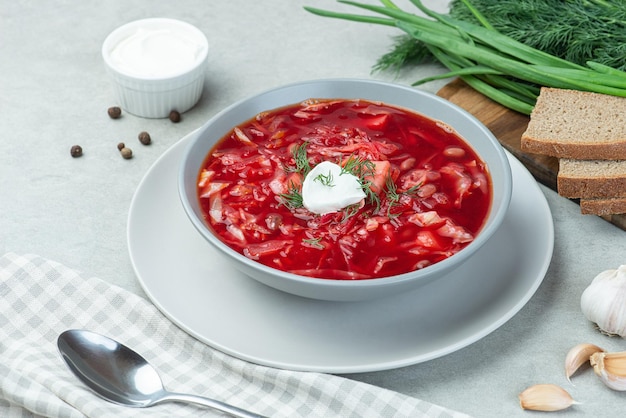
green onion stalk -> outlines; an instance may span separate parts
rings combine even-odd
[[[469,0],[461,0],[479,23],[460,20],[431,10],[424,6],[420,0],[410,0],[425,16],[419,15],[402,10],[390,0],[380,0],[381,5],[373,5],[347,0],[337,1],[375,14],[355,14],[304,7],[307,11],[320,16],[395,27],[405,32],[410,38],[423,44],[431,55],[450,71],[446,73],[413,82],[414,86],[439,79],[458,77],[477,91],[508,108],[524,114],[530,114],[536,102],[541,86],[586,91],[617,96],[626,97],[626,73],[597,62],[589,61],[583,65],[575,63],[529,46],[497,31]]]

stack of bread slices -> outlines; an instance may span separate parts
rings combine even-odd
[[[521,140],[521,147],[523,151],[557,157],[559,161],[559,169],[557,177],[557,191],[561,196],[580,199],[581,212],[585,214],[608,215],[626,213],[626,98],[594,93],[544,87],[542,88],[528,126]]]

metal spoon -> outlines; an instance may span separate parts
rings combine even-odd
[[[194,395],[175,393],[166,391],[156,370],[139,354],[122,344],[105,336],[86,330],[69,330],[62,333],[58,338],[57,344],[64,360],[74,374],[94,392],[110,402],[131,407],[148,407],[164,402],[181,402],[192,403],[213,408],[237,417],[248,418],[264,418],[260,415],[255,414],[216,400]]]

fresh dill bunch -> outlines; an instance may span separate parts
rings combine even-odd
[[[594,61],[626,72],[626,1],[579,0],[470,0],[472,4],[498,32],[539,50],[580,65],[585,65],[587,61]],[[390,51],[379,58],[373,67],[373,71],[398,70],[405,66],[433,61],[433,57],[425,45],[409,35],[394,36]],[[451,0],[449,15],[456,19],[480,24],[463,0]]]
[[[587,61],[594,61],[621,70],[626,70],[626,1],[581,0],[471,0],[471,4],[476,8],[497,31],[529,46],[580,65],[585,65]],[[451,0],[449,15],[454,18],[474,23],[479,23],[463,0]]]
[[[421,64],[433,60],[432,56],[426,45],[407,34],[393,37],[393,43],[390,51],[379,58],[373,68],[373,71],[384,71],[389,69],[398,71],[405,66]]]

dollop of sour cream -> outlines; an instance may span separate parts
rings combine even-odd
[[[203,48],[202,44],[176,27],[170,27],[159,29],[139,28],[133,33],[119,42],[111,51],[110,56],[111,61],[119,70],[136,76],[149,77],[165,77],[179,74],[194,66]]]
[[[302,192],[303,204],[305,208],[314,213],[319,214],[324,214],[336,212],[348,206],[358,203],[366,197],[358,178],[350,173],[342,172],[342,168],[338,165],[328,161],[324,161],[315,166],[307,175],[303,181]]]

